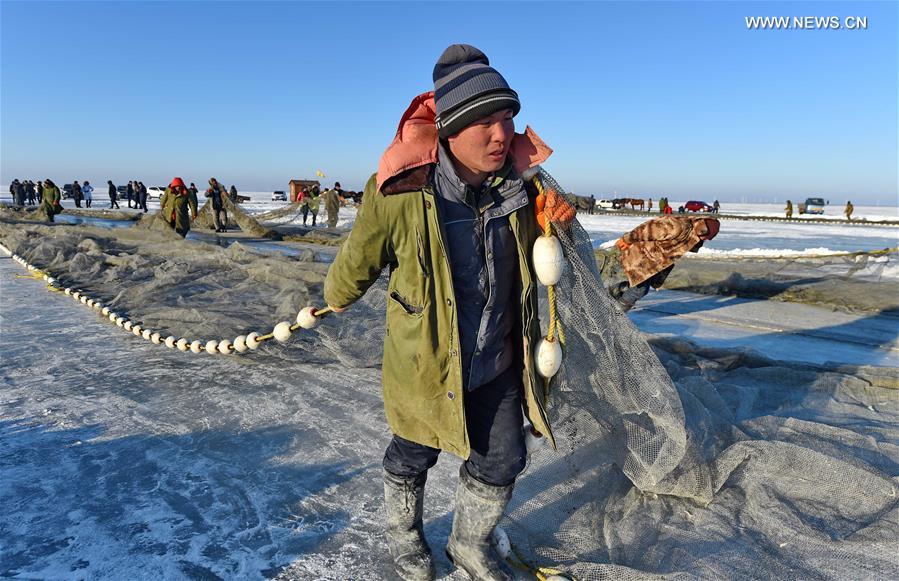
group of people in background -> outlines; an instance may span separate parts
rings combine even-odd
[[[186,236],[197,217],[199,209],[198,196],[199,190],[193,182],[187,187],[181,177],[175,177],[171,182],[160,199],[161,210],[162,216],[172,229],[182,237]],[[213,227],[216,232],[225,232],[228,226],[228,217],[225,198],[232,203],[237,204],[240,200],[236,187],[232,185],[228,191],[214,176],[208,180],[209,186],[203,195],[209,200],[212,210]]]
[[[37,184],[29,180],[22,182],[15,178],[10,184],[9,191],[13,198],[14,205],[20,206],[31,205],[31,206],[42,203],[43,191],[43,182],[38,180]]]
[[[341,186],[340,182],[335,182],[334,187],[321,193],[318,185],[313,185],[310,187],[303,187],[297,194],[296,201],[300,206],[303,217],[303,225],[306,226],[310,212],[312,216],[312,226],[316,225],[317,217],[322,199],[324,199],[327,216],[327,224],[329,228],[335,228],[338,220],[339,208],[345,203],[347,199]]]

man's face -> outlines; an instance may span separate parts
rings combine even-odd
[[[506,109],[480,119],[465,128],[457,134],[448,138],[450,149],[454,157],[470,171],[480,174],[490,174],[500,169],[504,165],[514,133],[513,113],[511,109]]]

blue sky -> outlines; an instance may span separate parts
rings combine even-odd
[[[502,2],[498,3],[102,2],[1,1],[0,13],[0,180],[50,177],[59,182],[142,179],[147,184],[166,183],[174,174],[202,184],[210,175],[244,190],[284,189],[289,178],[313,177],[318,168],[350,189],[360,189],[395,132],[397,121],[413,96],[432,87],[432,66],[446,45],[463,41],[481,48],[519,94],[524,105],[516,121],[519,130],[530,124],[556,152],[545,166],[568,189],[577,193],[667,194],[676,198],[717,198],[723,201],[778,201],[818,193],[841,202],[897,204],[897,2]],[[868,30],[748,30],[746,16],[867,16]]]

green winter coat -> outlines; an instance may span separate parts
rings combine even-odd
[[[49,219],[52,221],[53,217],[61,212],[62,208],[60,204],[61,196],[59,188],[55,186],[51,187],[45,187],[43,191],[41,207],[44,209]]]
[[[320,196],[315,195],[307,198],[310,211],[314,214],[316,214],[319,212],[320,202]]]
[[[462,364],[454,290],[443,230],[434,193],[427,179],[432,166],[424,166],[398,182],[403,185],[386,184],[379,193],[374,175],[367,183],[362,204],[351,232],[339,251],[325,281],[324,294],[328,305],[344,308],[359,299],[377,279],[385,266],[390,266],[382,374],[383,393],[386,416],[393,433],[409,440],[468,458],[470,451],[463,404]],[[534,427],[553,441],[545,410],[546,391],[535,374],[533,351],[540,337],[535,281],[530,254],[538,232],[533,202],[534,192],[528,191],[532,202],[509,215],[509,222],[517,242],[520,275],[519,294],[521,309],[516,342],[524,356],[523,376],[526,413]]]
[[[189,191],[185,190],[179,195],[172,191],[171,187],[167,187],[160,201],[161,211],[164,218],[168,223],[172,225],[177,232],[182,232],[186,233],[190,230],[191,216],[196,216],[198,211],[196,199]]]

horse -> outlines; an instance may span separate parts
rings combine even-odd
[[[627,201],[630,205],[632,210],[637,208],[638,206],[642,212],[643,210],[644,212],[644,203],[645,203],[643,199],[636,199],[632,198]]]

